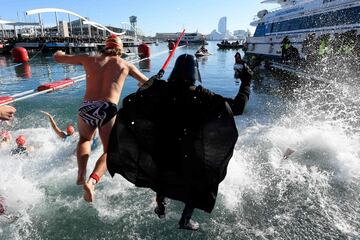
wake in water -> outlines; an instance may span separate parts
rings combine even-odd
[[[308,81],[301,83],[301,87],[294,90],[290,100],[282,107],[279,103],[273,104],[272,99],[262,98],[251,111],[259,111],[249,115],[264,114],[260,106],[269,105],[269,109],[276,108],[282,108],[285,113],[278,117],[275,122],[267,123],[262,116],[246,116],[259,121],[249,124],[239,138],[237,150],[233,159],[230,163],[228,175],[221,189],[225,205],[231,212],[222,218],[215,220],[219,223],[232,216],[234,225],[222,227],[233,234],[242,233],[242,239],[252,239],[256,237],[262,239],[358,239],[360,226],[359,220],[360,212],[360,140],[359,134],[360,120],[359,106],[360,102],[359,88],[355,87],[359,79],[345,74],[340,78],[328,78],[326,82],[311,82],[305,78],[296,81]],[[287,160],[282,157],[287,148],[296,150]],[[244,124],[239,117],[238,127]]]

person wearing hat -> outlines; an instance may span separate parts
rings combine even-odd
[[[17,147],[11,150],[10,154],[13,155],[23,155],[28,156],[28,153],[33,151],[33,147],[26,146],[26,137],[23,135],[19,135],[18,137],[17,135],[16,141]]]
[[[4,146],[8,145],[11,140],[11,136],[10,132],[6,131],[7,130],[2,130],[0,133],[0,147],[4,147]]]
[[[48,117],[50,122],[51,126],[57,135],[61,138],[65,140],[66,139],[74,134],[75,130],[73,125],[69,124],[66,129],[66,131],[61,131],[61,130],[57,125],[52,115],[51,116],[48,112],[42,111],[41,112]]]
[[[61,51],[57,51],[54,55],[54,60],[59,63],[73,64],[82,65],[86,73],[86,86],[84,98],[78,112],[78,122],[79,140],[77,148],[78,174],[76,184],[81,185],[85,183],[87,164],[91,149],[91,142],[95,132],[98,128],[104,151],[99,160],[106,161],[106,155],[109,135],[115,121],[115,117],[117,112],[117,106],[126,78],[129,75],[138,80],[140,85],[149,79],[144,75],[132,64],[122,59],[121,55],[123,51],[123,45],[120,36],[112,35],[107,38],[105,45],[105,49],[95,56],[83,55],[67,55]]]

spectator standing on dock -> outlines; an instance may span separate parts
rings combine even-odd
[[[117,104],[119,100],[125,80],[128,75],[132,76],[142,84],[149,79],[144,75],[132,64],[120,58],[123,51],[123,45],[121,40],[117,35],[112,35],[107,38],[105,48],[100,54],[94,56],[82,55],[67,55],[63,52],[59,51],[54,54],[55,61],[61,63],[83,65],[86,73],[86,88],[84,97],[78,113],[78,125],[80,137],[77,148],[77,155],[78,169],[77,184],[81,185],[85,183],[86,171],[87,163],[91,149],[91,141],[97,128],[98,129],[103,146],[104,153],[102,154],[97,163],[105,162],[109,136],[113,125],[115,121],[115,117],[117,112]],[[88,180],[92,182],[93,177]],[[105,168],[104,173],[106,170],[106,164],[104,164]]]

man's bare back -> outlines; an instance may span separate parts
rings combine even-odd
[[[127,62],[119,57],[115,56],[96,55],[96,56],[81,55],[77,56],[66,55],[62,52],[57,52],[54,56],[54,58],[57,62],[73,64],[82,64],[86,73],[86,87],[84,99],[89,101],[96,100],[103,100],[117,104],[127,75],[131,75],[141,83],[141,84],[148,80],[134,65]]]
[[[78,171],[77,184],[81,185],[85,183],[87,162],[89,157],[92,138],[95,132],[97,128],[103,145],[104,152],[97,162],[96,167],[92,175],[97,174],[102,176],[106,170],[106,155],[109,136],[113,125],[115,121],[115,117],[117,112],[117,104],[119,100],[126,77],[129,75],[139,81],[140,86],[149,79],[144,75],[132,64],[127,62],[120,57],[122,49],[121,39],[115,36],[110,36],[106,42],[106,46],[107,52],[93,56],[83,55],[67,55],[63,52],[59,51],[54,54],[55,61],[62,63],[83,65],[86,73],[86,88],[84,97],[78,113],[78,126],[80,138],[77,148]],[[85,189],[87,194],[91,194],[89,190]]]

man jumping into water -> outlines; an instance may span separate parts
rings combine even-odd
[[[62,63],[83,65],[86,73],[86,88],[84,97],[78,113],[78,128],[80,137],[77,148],[77,155],[78,169],[77,184],[82,186],[85,182],[87,162],[89,157],[92,137],[98,127],[104,151],[95,166],[102,162],[106,162],[106,155],[108,144],[109,135],[114,123],[117,110],[117,104],[119,100],[125,80],[128,75],[132,76],[142,84],[149,79],[144,75],[132,64],[120,58],[123,51],[123,45],[121,40],[117,35],[112,35],[107,38],[106,43],[105,50],[96,56],[80,55],[67,55],[60,50],[53,55],[56,62]],[[88,182],[84,185],[85,193],[85,197],[91,193],[91,185],[97,177],[96,173],[92,173]],[[104,168],[99,171],[106,172],[106,164],[104,164]]]

